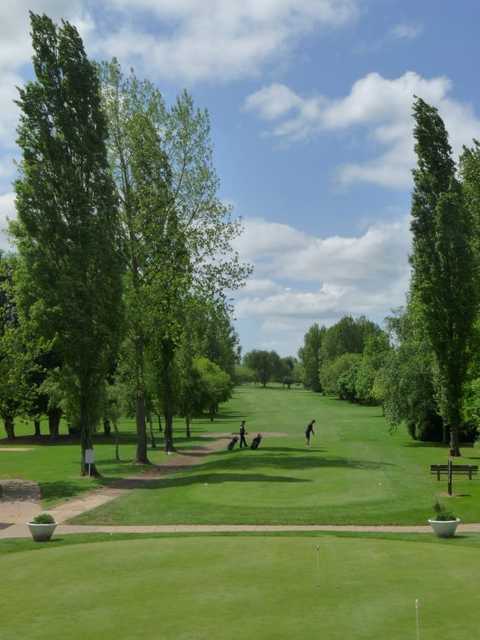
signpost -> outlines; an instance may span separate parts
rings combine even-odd
[[[86,449],[85,452],[85,464],[88,465],[88,475],[91,476],[91,465],[94,464],[95,460],[95,453],[93,449]]]

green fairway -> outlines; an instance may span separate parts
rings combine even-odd
[[[431,446],[413,442],[402,428],[391,435],[380,408],[354,405],[301,390],[241,387],[224,410],[223,416],[212,425],[205,423],[196,426],[198,430],[234,431],[243,417],[247,420],[250,438],[258,431],[285,432],[287,437],[266,437],[258,451],[244,450],[226,451],[210,456],[205,463],[193,469],[159,481],[77,518],[75,522],[132,524],[233,523],[263,524],[311,523],[406,524],[423,523],[432,514],[432,504],[436,495],[446,492],[446,481],[438,482],[430,477],[429,464],[446,462],[447,450],[443,447]],[[444,500],[465,521],[480,521],[480,482],[455,479],[456,498]],[[318,428],[311,449],[305,448],[304,431],[306,423],[315,416]],[[462,462],[476,464],[479,456],[477,449],[465,448]]]
[[[403,640],[415,637],[415,598],[420,600],[421,640],[441,638],[475,639],[478,625],[475,602],[479,600],[477,585],[470,579],[480,568],[480,540],[474,536],[441,544],[429,537],[406,540],[323,536],[239,536],[225,537],[197,536],[176,538],[170,537],[76,544],[57,547],[45,544],[36,551],[18,551],[3,555],[4,543],[0,543],[0,572],[5,593],[16,594],[2,610],[2,640],[47,640],[51,638],[119,640],[152,639],[173,640],[276,639],[280,638],[369,640],[376,639]]]

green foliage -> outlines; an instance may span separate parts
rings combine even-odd
[[[244,355],[243,364],[255,373],[256,381],[261,383],[265,387],[267,384],[273,377],[279,366],[280,360],[278,355],[275,351],[270,352],[263,350],[254,350]]]
[[[13,292],[13,276],[14,262],[0,253],[0,414],[4,422],[5,430],[8,438],[14,438],[14,418],[21,411],[23,390],[18,383],[22,380],[20,363],[23,355],[23,349],[18,322],[18,317]]]
[[[244,384],[253,383],[256,379],[254,371],[248,367],[244,365],[236,365],[235,370],[234,379],[236,384]]]
[[[442,420],[439,415],[435,395],[433,368],[434,361],[432,350],[414,305],[410,304],[406,312],[389,319],[389,326],[395,347],[387,359],[383,369],[382,378],[383,404],[386,416],[390,424],[395,427],[405,422],[410,433],[414,439],[422,440],[441,441],[445,437]]]
[[[238,339],[233,329],[225,300],[224,291],[237,289],[251,269],[241,263],[230,242],[242,231],[239,222],[231,218],[230,210],[218,197],[218,179],[213,165],[208,112],[196,109],[190,94],[182,92],[171,108],[167,107],[159,90],[151,82],[138,80],[133,71],[124,77],[117,60],[101,65],[104,106],[110,123],[109,156],[120,197],[125,259],[127,270],[125,293],[128,344],[124,352],[129,354],[131,387],[135,400],[138,437],[137,461],[147,462],[145,418],[148,386],[154,403],[165,413],[165,447],[173,449],[172,413],[178,405],[188,415],[190,411],[188,398],[193,376],[191,364],[195,355],[204,355],[233,375],[235,362],[238,358]],[[183,343],[183,352],[177,359],[176,354]],[[124,380],[129,370],[123,367]]]
[[[382,401],[384,393],[381,387],[384,380],[382,372],[390,353],[390,346],[387,334],[380,332],[372,335],[366,338],[362,359],[356,371],[355,380],[355,396],[358,401],[368,404],[372,404]]]
[[[452,450],[458,451],[463,391],[470,362],[469,348],[478,311],[477,261],[472,243],[474,227],[472,216],[460,184],[457,180],[446,129],[436,109],[417,97],[414,106],[416,151],[418,162],[414,174],[414,188],[412,200],[412,229],[413,235],[412,272],[412,296],[418,301],[420,313],[435,357],[436,370],[435,383],[438,406],[444,421],[450,428]]]
[[[320,379],[322,387],[327,395],[335,395],[342,399],[355,400],[355,376],[357,369],[360,365],[362,356],[358,353],[344,353],[336,358],[323,364],[320,370]]]
[[[197,357],[194,362],[194,370],[198,377],[196,400],[196,405],[197,411],[207,411],[212,419],[217,412],[219,404],[228,400],[231,396],[233,388],[233,384],[229,375],[213,362],[204,357]]]
[[[39,514],[33,518],[31,522],[35,524],[52,524],[56,523],[54,517],[50,514],[45,512],[40,514]]]
[[[318,392],[322,390],[319,374],[320,366],[320,352],[323,340],[327,330],[316,323],[307,331],[304,337],[304,345],[299,351],[299,357],[302,365],[303,373],[303,382],[305,386],[313,391]]]
[[[368,337],[379,334],[381,330],[376,324],[368,320],[364,316],[354,319],[350,316],[345,316],[338,322],[327,329],[321,343],[320,359],[322,363],[333,360],[346,353],[362,353],[365,347],[365,344]]]
[[[451,512],[446,509],[446,507],[437,500],[436,500],[433,506],[433,508],[435,515],[434,520],[439,521],[452,521],[456,520],[456,516]]]
[[[19,178],[15,182],[18,222],[13,226],[20,262],[17,283],[18,299],[23,313],[39,335],[48,341],[55,339],[62,363],[62,374],[72,402],[80,415],[83,449],[89,448],[100,401],[100,388],[116,354],[121,326],[121,265],[118,257],[116,200],[106,154],[107,127],[100,103],[100,90],[96,69],[87,58],[78,31],[66,21],[58,27],[46,16],[31,14],[34,78],[21,89],[18,103],[21,113],[17,139],[22,153]]]

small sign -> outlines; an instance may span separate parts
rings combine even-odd
[[[85,464],[93,464],[95,461],[95,453],[93,449],[86,449],[85,452]]]

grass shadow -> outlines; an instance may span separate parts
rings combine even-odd
[[[351,459],[352,458],[332,457],[327,458],[308,456],[288,456],[288,448],[284,448],[287,452],[279,455],[270,452],[262,455],[257,455],[262,451],[254,452],[250,455],[240,455],[240,451],[234,452],[223,451],[218,454],[221,458],[206,463],[196,468],[202,471],[207,471],[219,469],[236,469],[247,470],[253,467],[267,467],[290,470],[297,470],[319,468],[343,468],[365,470],[375,470],[395,466],[393,463]]]
[[[155,479],[132,479],[102,478],[101,482],[103,485],[121,489],[134,490],[138,489],[147,490],[163,490],[172,488],[196,485],[203,486],[221,484],[234,482],[249,483],[257,482],[260,483],[303,483],[312,482],[309,480],[281,475],[271,475],[258,473],[254,474],[250,473],[208,473],[204,474],[193,474],[171,477],[167,476]]]
[[[41,495],[43,500],[54,501],[66,500],[74,497],[81,496],[82,493],[90,491],[94,488],[90,482],[86,482],[82,486],[82,481],[80,478],[78,482],[68,481],[59,481],[41,482],[39,483]]]

